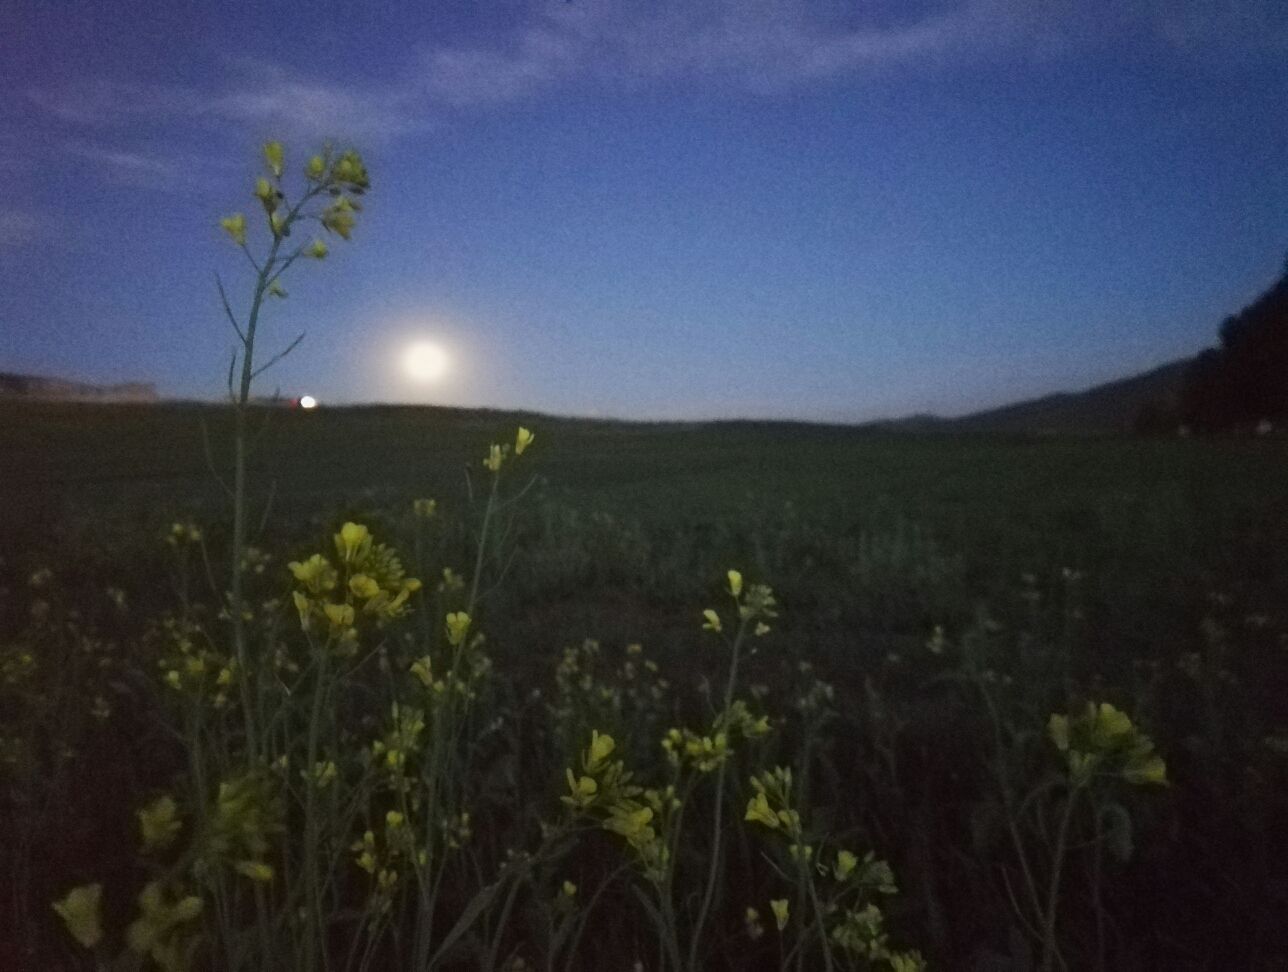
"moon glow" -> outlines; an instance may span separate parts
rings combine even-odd
[[[429,341],[418,341],[407,347],[403,355],[403,366],[406,373],[411,379],[421,383],[432,383],[442,378],[448,370],[450,363],[449,357],[441,346]]]

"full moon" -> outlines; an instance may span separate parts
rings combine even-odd
[[[441,378],[447,371],[450,362],[446,353],[439,345],[422,340],[409,346],[403,354],[403,365],[407,374],[416,381],[426,383],[433,382]]]

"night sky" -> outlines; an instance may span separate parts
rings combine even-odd
[[[0,5],[0,176],[0,368],[104,381],[153,380],[165,395],[216,399],[234,338],[217,305],[215,270],[241,295],[251,286],[245,261],[217,227],[224,214],[257,211],[251,192],[264,138],[281,137],[295,173],[324,137],[361,149],[374,184],[352,244],[335,243],[331,259],[293,269],[265,325],[265,354],[306,330],[305,344],[260,385],[331,402],[380,400],[525,407],[554,413],[671,418],[730,416],[856,420],[929,411],[951,414],[1133,373],[1211,344],[1220,321],[1274,281],[1288,251],[1288,5],[1280,0],[1116,2],[778,2],[312,2],[293,4],[9,1]],[[399,354],[415,339],[438,342],[453,360],[441,382],[417,385],[403,371]]]

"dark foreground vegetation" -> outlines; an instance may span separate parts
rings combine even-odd
[[[1276,439],[1175,440],[900,437],[840,428],[744,423],[655,427],[423,409],[271,411],[255,452],[248,611],[259,660],[249,675],[230,658],[218,580],[228,545],[226,503],[203,455],[227,455],[223,414],[195,407],[7,407],[0,419],[7,472],[0,484],[0,870],[6,882],[0,968],[122,967],[539,968],[918,968],[1013,969],[1277,968],[1287,959],[1288,735],[1282,689],[1288,670],[1288,450]],[[536,443],[494,473],[479,462],[522,423]],[[391,608],[407,584],[350,524],[362,524],[423,584]],[[360,566],[387,595],[352,580]],[[273,728],[242,720],[245,704]]]

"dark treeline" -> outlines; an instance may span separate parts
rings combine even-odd
[[[1283,274],[1275,284],[1240,312],[1225,319],[1220,328],[1220,346],[1203,351],[1195,360],[1188,373],[1181,399],[1181,420],[1193,429],[1201,431],[1223,431],[1254,427],[1265,420],[1277,423],[1288,418],[1288,265],[1286,261]]]

